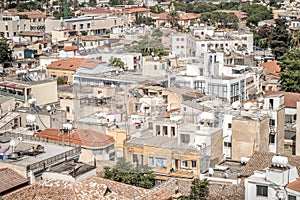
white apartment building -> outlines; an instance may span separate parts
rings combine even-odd
[[[109,33],[112,29],[114,27],[123,27],[124,23],[124,20],[122,16],[109,16],[105,17],[101,16],[102,17],[88,16],[84,16],[80,17],[67,19],[62,20],[64,21],[53,19],[47,18],[45,22],[46,26],[46,33],[50,33],[51,31],[63,28],[70,29],[78,32],[85,31],[86,31],[88,35],[105,35]]]
[[[272,165],[264,170],[255,171],[254,174],[245,180],[245,200],[271,200],[275,199],[282,200],[300,200],[300,193],[299,186],[300,180],[297,178],[299,177],[297,169],[295,166],[290,166],[288,163],[288,158],[280,156],[274,156],[272,159]]]
[[[228,32],[223,31],[221,32],[216,32],[210,28],[204,27],[200,27],[197,29],[193,29],[191,34],[171,34],[171,51],[172,55],[183,57],[197,57],[201,56],[210,49],[221,50],[228,54],[232,52],[236,52],[244,55],[253,53],[253,33]]]

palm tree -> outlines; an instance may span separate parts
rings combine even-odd
[[[172,27],[174,27],[178,26],[179,15],[175,10],[171,10],[173,11],[170,11],[167,17],[168,22],[170,23]]]
[[[259,46],[262,47],[263,47],[264,51],[264,57],[265,55],[265,51],[268,46],[268,38],[263,38],[259,40]]]

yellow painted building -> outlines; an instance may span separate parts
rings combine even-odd
[[[147,165],[151,167],[154,172],[156,176],[156,180],[165,180],[170,177],[193,178],[199,178],[200,174],[200,154],[198,150],[190,146],[186,145],[177,145],[177,138],[175,137],[153,136],[152,132],[148,133],[144,133],[142,137],[134,138],[124,144],[124,154],[126,161],[130,162],[135,165]]]

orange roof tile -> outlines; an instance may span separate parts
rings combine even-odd
[[[285,92],[281,91],[266,91],[266,95],[265,93],[264,98],[270,96],[268,95],[280,94],[284,94],[284,105],[287,107],[292,108],[296,108],[297,106],[297,101],[300,101],[300,93]]]
[[[0,169],[0,193],[2,193],[25,184],[29,182],[29,180],[28,180],[13,170],[8,168],[4,168]]]
[[[279,65],[278,65],[276,60],[272,60],[274,61],[271,61],[260,64],[260,66],[265,68],[267,71],[267,72],[276,76],[280,76],[280,73],[281,69]]]
[[[18,12],[13,15],[16,15],[18,16],[25,15],[30,19],[46,18],[46,15],[40,11],[38,10],[34,11],[26,12]]]
[[[201,14],[193,13],[179,13],[179,20],[184,20],[197,19],[201,17]],[[165,12],[164,13],[160,13],[156,14],[157,13],[151,13],[151,17],[155,18],[159,20],[167,20],[168,18],[169,13]]]
[[[93,59],[77,58],[69,58],[71,59],[55,61],[48,65],[47,68],[48,69],[49,69],[68,70],[73,71],[77,70],[80,66],[81,67],[92,69],[99,65],[101,62],[101,61]]]
[[[43,138],[47,138],[53,140],[59,141],[63,141],[67,143],[72,143],[87,147],[92,147],[90,148],[96,147],[96,148],[109,146],[115,142],[113,137],[92,130],[82,129],[74,130],[68,135],[69,134],[65,134],[59,129],[55,129],[51,128],[53,129],[46,129],[43,131],[39,133],[35,133],[35,136]]]
[[[286,185],[286,188],[299,192],[300,192],[300,180],[298,177],[296,180]]]
[[[163,13],[156,13],[158,14],[154,13],[151,13],[151,17],[153,17],[159,20],[167,20],[168,14],[169,13],[165,12]]]
[[[63,50],[66,51],[76,51],[77,50],[77,46],[64,46]]]
[[[132,7],[128,8],[125,8],[124,10],[125,12],[136,13],[141,12],[145,12],[148,10],[146,8],[142,7]]]

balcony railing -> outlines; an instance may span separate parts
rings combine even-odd
[[[19,95],[15,94],[2,91],[0,91],[0,95],[13,97],[17,99],[25,101],[23,100],[25,100],[25,96],[23,95]]]

